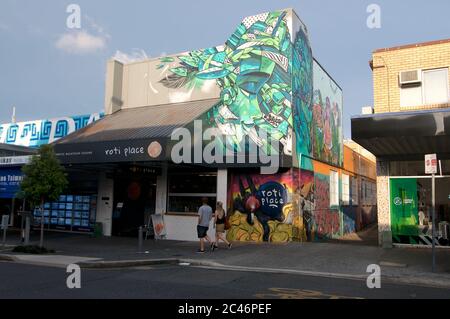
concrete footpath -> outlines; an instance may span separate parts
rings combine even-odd
[[[99,268],[132,267],[156,264],[170,264],[236,271],[241,271],[295,274],[361,280],[365,280],[370,273],[366,272],[368,264],[376,264],[380,266],[383,281],[426,286],[450,288],[450,249],[437,249],[437,268],[435,273],[431,273],[431,248],[401,248],[383,249],[379,247],[350,241],[321,243],[299,243],[295,242],[279,244],[234,242],[232,249],[226,249],[224,245],[214,252],[196,253],[199,243],[164,240],[145,240],[142,251],[138,252],[138,242],[136,238],[124,238],[114,237],[93,238],[87,235],[81,235],[47,232],[45,236],[45,247],[56,250],[54,254],[42,255],[33,255],[11,252],[12,247],[20,243],[19,234],[11,233],[8,237],[7,246],[0,249],[0,260],[58,267],[64,267],[75,262],[83,268]],[[38,236],[31,236],[32,244],[38,244]]]

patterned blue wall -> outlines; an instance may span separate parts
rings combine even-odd
[[[0,143],[11,144],[32,147],[38,147],[41,145],[51,143],[62,137],[63,137],[98,120],[104,116],[104,112],[85,115],[81,115],[31,121],[5,124],[0,125]]]

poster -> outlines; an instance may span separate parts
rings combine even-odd
[[[417,188],[417,178],[400,178],[396,179],[392,178],[390,181],[391,218],[391,227],[393,236],[400,235],[413,236],[418,234],[418,211]]]
[[[20,184],[23,178],[22,172],[21,172],[20,168],[13,168],[9,169],[0,169],[0,198],[12,198],[16,197],[16,193],[20,190]]]
[[[166,230],[163,218],[163,216],[159,214],[153,214],[152,216],[151,214],[153,227],[154,230],[155,238],[161,237],[167,235]]]

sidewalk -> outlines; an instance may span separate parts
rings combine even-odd
[[[367,278],[366,268],[370,264],[377,264],[381,266],[382,278],[391,281],[429,286],[450,287],[450,249],[436,249],[437,273],[431,273],[431,249],[423,248],[401,248],[383,249],[375,246],[347,243],[289,243],[279,244],[257,243],[234,243],[232,250],[221,248],[213,253],[197,254],[198,243],[163,240],[144,240],[143,252],[138,252],[138,242],[136,238],[124,238],[114,237],[93,238],[87,235],[79,235],[47,232],[45,236],[45,246],[56,251],[53,255],[33,255],[17,254],[6,251],[0,251],[0,259],[62,267],[71,263],[78,263],[83,267],[115,267],[134,266],[157,263],[186,263],[196,266],[219,268],[233,270],[299,274],[360,279]],[[8,245],[19,244],[19,234],[11,234],[8,238]],[[32,236],[33,245],[38,243],[38,237]]]

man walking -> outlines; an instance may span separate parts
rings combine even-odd
[[[211,240],[207,234],[207,232],[209,228],[210,221],[212,217],[212,209],[208,204],[208,199],[206,198],[202,198],[202,206],[199,208],[198,213],[199,217],[198,221],[197,230],[198,237],[200,240],[200,249],[196,252],[200,253],[204,253],[205,252],[204,247],[204,242],[205,238],[210,244],[212,244]]]

